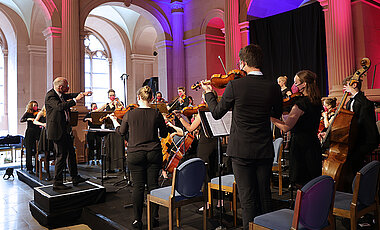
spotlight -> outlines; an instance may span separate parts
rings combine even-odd
[[[154,56],[157,56],[158,54],[157,50],[156,52],[155,50],[153,53]]]

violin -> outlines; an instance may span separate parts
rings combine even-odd
[[[33,116],[37,116],[37,114],[42,110],[38,109],[37,111],[33,112]]]
[[[294,105],[294,104],[297,99],[299,99],[299,97],[303,96],[303,94],[299,92],[295,93],[283,99],[283,107],[289,107],[293,105]]]
[[[197,105],[199,106],[187,107],[183,108],[181,112],[183,115],[188,117],[193,115],[197,113],[198,113],[199,110],[203,111],[208,109],[208,108],[207,104],[202,103],[202,104]]]
[[[318,132],[319,133],[320,133],[325,129],[327,129],[327,127],[325,127],[324,118],[322,115],[320,121]],[[329,111],[327,111],[328,118],[331,119],[329,117],[331,116],[329,115],[334,115],[335,114],[336,108],[332,108],[334,109],[330,109]]]
[[[216,88],[221,89],[225,88],[227,85],[229,81],[233,80],[246,76],[246,74],[244,71],[236,69],[229,71],[226,75],[218,74],[214,74],[212,75],[210,80],[207,80],[202,83],[204,84],[210,84]],[[191,86],[192,91],[193,90],[197,90],[200,89],[201,85],[200,81],[196,83]]]
[[[139,107],[139,105],[137,104],[129,104],[127,107],[123,108],[117,108],[113,113],[118,119],[122,120],[124,115],[125,115],[125,113],[129,111]],[[99,121],[102,122],[110,115],[108,114],[109,115],[100,118]]]

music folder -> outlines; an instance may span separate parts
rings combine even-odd
[[[199,111],[199,113],[201,120],[202,127],[205,133],[206,137],[210,138],[212,137],[216,137],[227,136],[231,133],[230,132],[232,120],[232,111],[228,111],[221,119],[217,120],[214,119],[211,112],[207,111]]]
[[[152,108],[158,109],[160,112],[161,113],[167,114],[169,113],[167,107],[165,103],[153,103],[149,106]]]
[[[100,121],[100,118],[107,116],[109,114],[114,113],[110,111],[104,111],[102,112],[91,112],[92,123],[95,125],[101,125],[104,123]]]

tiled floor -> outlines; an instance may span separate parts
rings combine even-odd
[[[18,180],[16,172],[14,172],[15,177],[14,179],[4,180],[2,179],[5,172],[3,169],[0,173],[0,229],[9,230],[25,230],[29,229],[34,230],[47,229],[39,224],[33,217],[30,212],[29,207],[29,201],[33,200],[33,189],[29,187],[29,186]],[[77,225],[58,229],[63,230],[86,230],[91,229],[85,225]]]

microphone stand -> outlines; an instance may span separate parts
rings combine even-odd
[[[124,90],[124,105],[127,105],[126,95],[127,91],[127,82],[129,75],[124,73],[125,74],[120,75],[122,76],[120,77],[123,82]]]

